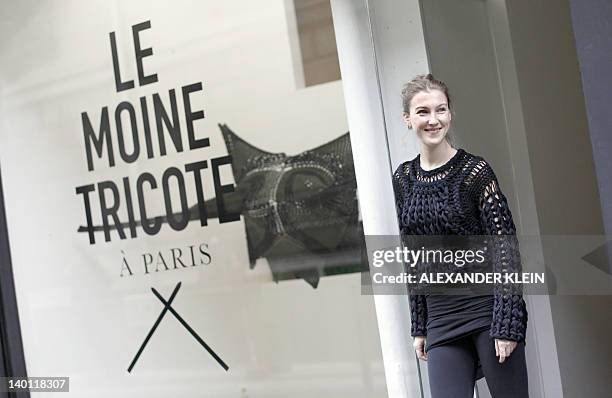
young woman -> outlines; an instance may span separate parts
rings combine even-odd
[[[418,76],[405,85],[402,92],[404,119],[409,129],[413,130],[420,144],[420,154],[415,158],[400,165],[394,174],[395,191],[402,235],[487,235],[514,236],[516,232],[509,207],[491,167],[483,158],[453,147],[449,135],[452,117],[449,93],[446,85],[429,74]],[[527,321],[527,311],[522,296],[498,289],[491,295],[410,295],[410,302],[412,323],[411,328],[416,353],[419,359],[427,361],[432,398],[472,398],[476,377],[482,371],[494,398],[510,397],[519,398],[528,397],[524,343]],[[520,265],[520,258],[512,257],[512,250],[494,250],[493,265],[496,271],[506,272]]]

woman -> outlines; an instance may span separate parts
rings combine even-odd
[[[515,228],[508,205],[491,167],[484,159],[452,146],[448,139],[452,116],[448,90],[445,84],[429,74],[418,76],[405,85],[402,94],[404,117],[407,127],[415,132],[420,145],[420,154],[414,159],[401,164],[394,174],[396,197],[402,235],[495,235],[508,236],[516,243]],[[476,374],[483,373],[493,397],[528,398],[524,343],[527,320],[525,303],[520,294],[512,294],[497,287],[493,295],[476,296],[436,295],[410,295],[412,325],[411,333],[414,338],[414,348],[419,359],[427,361],[432,398],[452,398],[472,397]],[[493,249],[493,266],[496,271],[506,272],[520,268],[520,256],[512,256],[512,246],[507,245],[505,250]]]

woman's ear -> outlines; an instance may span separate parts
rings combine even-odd
[[[409,114],[407,112],[403,112],[403,119],[409,129],[412,129],[412,124],[410,120]]]

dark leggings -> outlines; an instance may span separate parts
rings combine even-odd
[[[528,398],[528,382],[524,347],[524,343],[519,343],[510,356],[505,359],[504,363],[500,364],[495,354],[494,340],[489,335],[489,330],[477,332],[452,342],[432,348],[427,351],[427,363],[430,387],[432,398],[472,398],[473,394],[478,360],[479,360],[488,386],[493,398]]]

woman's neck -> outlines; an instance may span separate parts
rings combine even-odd
[[[449,161],[458,151],[454,148],[445,140],[435,147],[431,147],[421,144],[420,153],[420,165],[423,170],[431,170],[443,165]]]

